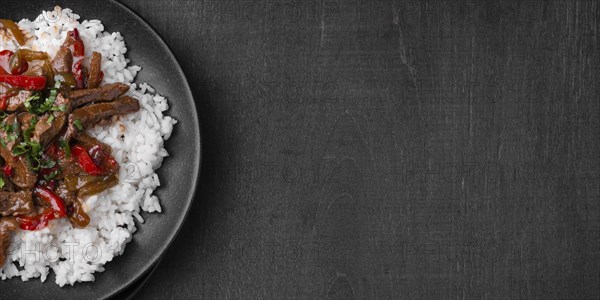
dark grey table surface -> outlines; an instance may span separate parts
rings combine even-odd
[[[193,208],[181,232],[150,279],[137,295],[137,299],[235,298],[298,299],[329,298],[413,299],[600,298],[600,76],[599,1],[507,1],[503,2],[427,1],[162,1],[121,0],[153,26],[173,50],[192,87],[202,125],[203,153],[202,179]]]

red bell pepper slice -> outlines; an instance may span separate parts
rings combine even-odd
[[[83,171],[91,175],[96,175],[94,176],[100,175],[104,172],[96,165],[89,155],[86,149],[78,145],[76,145],[71,148],[71,153],[74,158]]]
[[[82,64],[85,53],[85,49],[83,41],[82,41],[77,28],[74,28],[73,31],[69,31],[68,34],[74,41],[70,48],[73,56],[73,60],[72,71],[77,84],[77,88],[84,88],[85,83],[84,80],[83,68]]]
[[[26,230],[34,231],[35,230],[39,230],[44,228],[48,225],[48,221],[55,219],[55,214],[52,210],[46,209],[41,213],[37,215],[33,216],[20,216],[14,217],[19,224],[21,229]]]
[[[46,85],[46,77],[42,76],[34,76],[16,75],[0,74],[0,82],[3,82],[9,84],[14,87],[22,88],[27,90],[31,90],[40,91],[44,89]]]
[[[23,56],[19,54],[19,52],[15,53],[9,50],[0,51],[0,74],[5,74],[20,75],[24,73],[28,70],[29,66],[28,62]]]
[[[90,156],[96,165],[105,173],[117,173],[119,169],[119,166],[117,162],[108,152],[103,149],[101,145],[96,145],[91,147],[88,152]]]
[[[41,200],[50,205],[50,209],[44,209],[40,214],[32,216],[20,216],[14,217],[19,224],[21,229],[26,230],[37,230],[45,228],[50,220],[62,218],[66,217],[67,215],[66,209],[63,200],[55,194],[49,189],[38,185],[32,192]]]
[[[33,193],[39,198],[50,205],[50,206],[53,211],[56,218],[61,218],[67,216],[65,206],[63,200],[55,194],[49,189],[44,187],[39,186],[34,189]]]

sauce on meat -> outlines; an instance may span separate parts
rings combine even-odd
[[[112,121],[114,117],[135,112],[140,108],[137,100],[125,95],[129,89],[128,84],[118,83],[102,85],[101,54],[94,52],[90,58],[89,71],[84,66],[84,45],[77,30],[70,31],[57,54],[52,58],[45,52],[20,49],[14,52],[8,50],[0,51],[0,267],[4,264],[12,233],[17,230],[38,230],[48,226],[53,219],[68,218],[74,227],[83,228],[91,222],[82,202],[85,197],[99,193],[118,184],[119,165],[111,155],[111,148],[86,133],[86,129]],[[9,30],[21,46],[27,42],[14,21],[1,19],[0,30]]]

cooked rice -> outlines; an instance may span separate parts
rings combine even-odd
[[[135,220],[143,222],[140,212],[162,212],[158,198],[152,192],[161,184],[155,171],[168,154],[164,147],[164,141],[170,137],[175,120],[162,114],[168,109],[167,99],[157,94],[147,83],[137,85],[132,83],[140,67],[129,65],[129,60],[124,56],[127,51],[123,37],[118,33],[106,33],[100,20],[78,22],[79,17],[69,9],[57,8],[53,11],[45,11],[33,21],[25,19],[17,23],[29,39],[27,48],[48,52],[52,57],[58,51],[68,31],[77,28],[86,46],[86,59],[91,56],[92,50],[102,53],[102,69],[105,75],[103,83],[122,82],[131,84],[130,95],[139,100],[141,108],[139,112],[121,117],[111,125],[93,128],[90,133],[101,141],[112,146],[114,158],[120,163],[119,185],[85,200],[84,206],[91,219],[90,225],[83,229],[73,228],[67,219],[51,221],[47,228],[36,231],[19,230],[15,233],[9,250],[6,264],[0,270],[0,276],[3,280],[19,276],[24,281],[38,277],[45,282],[51,268],[55,272],[57,285],[62,286],[79,282],[94,281],[94,273],[104,271],[103,265],[122,253],[136,230]],[[0,34],[0,50],[14,50],[18,48],[10,35]]]

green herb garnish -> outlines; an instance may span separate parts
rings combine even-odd
[[[65,155],[67,159],[69,159],[71,155],[70,147],[69,143],[62,139],[59,142],[60,147],[65,151]]]
[[[36,125],[38,121],[37,116],[33,115],[30,120],[30,124],[28,128],[23,132],[23,137],[25,142],[27,142],[30,140]]]
[[[64,111],[65,109],[64,105],[54,106],[55,101],[59,90],[61,85],[61,81],[57,81],[53,89],[50,89],[49,93],[47,98],[43,99],[41,93],[35,93],[26,99],[24,105],[28,112],[35,114],[42,114],[51,111]]]
[[[48,159],[49,160],[45,160],[40,164],[40,168],[45,169],[49,169],[55,166],[56,165],[56,161]]]
[[[12,151],[14,155],[19,156],[24,154],[29,161],[31,166],[34,171],[38,171],[40,168],[42,156],[42,147],[38,142],[34,141],[24,141],[15,146]]]
[[[82,131],[83,129],[83,127],[81,121],[79,119],[75,119],[73,122],[74,126],[79,130]]]

